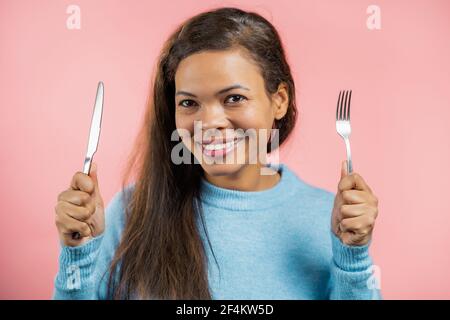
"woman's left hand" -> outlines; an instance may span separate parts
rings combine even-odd
[[[334,207],[332,213],[332,230],[337,237],[345,244],[353,246],[362,246],[366,244],[370,241],[376,218],[378,214],[378,200],[370,188],[359,174],[354,172],[347,174],[346,160],[342,162],[341,171],[341,179],[338,185],[338,188],[334,202]]]

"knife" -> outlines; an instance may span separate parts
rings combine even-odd
[[[102,116],[104,95],[104,86],[102,80],[98,84],[95,103],[92,117],[90,130],[89,137],[86,154],[83,167],[83,173],[89,175],[91,167],[93,156],[97,150],[100,133]],[[79,232],[72,233],[72,239],[77,240],[81,238],[81,236]]]

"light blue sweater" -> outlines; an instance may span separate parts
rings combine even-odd
[[[261,191],[247,192],[220,188],[202,179],[202,203],[208,235],[220,267],[219,271],[207,243],[205,247],[209,261],[208,268],[209,283],[213,299],[381,299],[380,291],[376,287],[372,273],[372,261],[369,255],[368,246],[346,246],[330,231],[330,222],[335,194],[307,183],[301,179],[283,163],[278,169],[282,177],[274,187]],[[124,204],[121,192],[117,192],[106,208],[106,228],[103,234],[78,247],[62,246],[59,259],[59,271],[55,278],[54,299],[108,299],[106,294],[109,266],[124,227]],[[124,192],[129,192],[134,185],[129,185]],[[202,232],[203,241],[207,241]]]

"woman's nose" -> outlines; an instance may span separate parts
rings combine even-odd
[[[209,105],[202,108],[199,119],[196,119],[201,121],[201,125],[203,130],[214,129],[218,129],[227,127],[228,121],[224,108],[218,104],[212,104],[214,105]]]

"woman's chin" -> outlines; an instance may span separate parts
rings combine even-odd
[[[233,175],[239,172],[245,165],[246,164],[236,164],[216,163],[210,164],[202,163],[201,165],[206,174],[210,176],[222,176]]]

